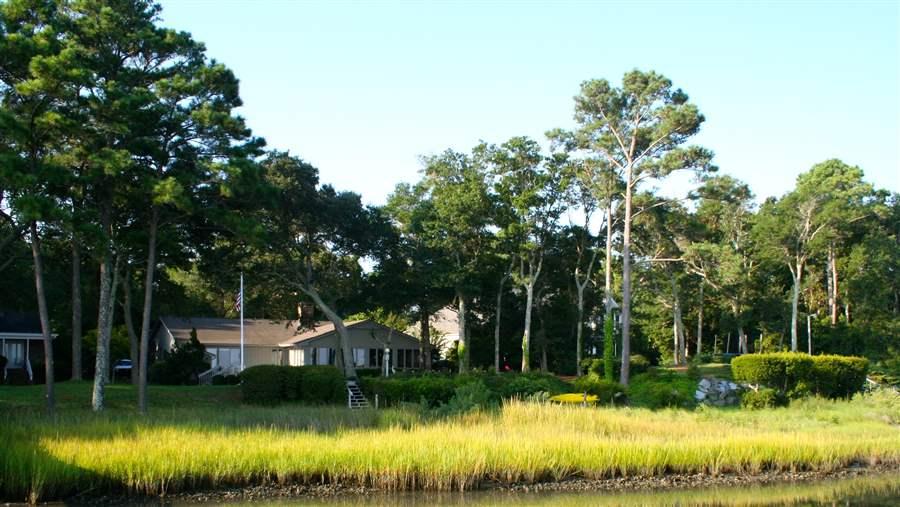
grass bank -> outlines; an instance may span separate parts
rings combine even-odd
[[[0,423],[0,497],[9,500],[61,499],[77,491],[116,492],[153,495],[197,489],[276,482],[358,484],[390,491],[418,489],[445,491],[475,488],[484,480],[504,483],[676,473],[755,473],[774,470],[835,470],[855,463],[900,465],[900,401],[895,394],[880,393],[843,402],[807,400],[782,409],[752,411],[711,409],[654,411],[630,408],[585,408],[511,402],[496,412],[474,413],[446,419],[424,419],[412,410],[350,412],[342,408],[287,405],[275,408],[244,407],[232,399],[228,387],[202,388],[172,388],[169,399],[156,394],[157,406],[149,418],[140,417],[127,404],[98,415],[81,408],[62,408],[56,420],[47,419],[18,399],[27,395],[23,388],[0,388],[0,407],[7,415]],[[88,389],[86,383],[60,389]],[[178,403],[179,391],[191,403]],[[39,388],[33,388],[39,406]]]

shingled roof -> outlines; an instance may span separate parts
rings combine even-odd
[[[182,341],[189,340],[192,329],[196,329],[198,341],[205,345],[240,345],[240,319],[204,318],[189,318],[166,316],[159,318],[162,324],[175,340]],[[244,319],[244,342],[246,346],[276,346],[281,342],[296,336],[297,321],[264,319]]]

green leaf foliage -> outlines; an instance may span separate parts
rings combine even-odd
[[[831,398],[848,398],[863,389],[868,369],[868,360],[864,358],[832,355],[811,356],[800,353],[768,353],[766,354],[747,354],[734,358],[731,363],[733,378],[737,381],[766,386],[790,397],[799,397],[810,394]]]

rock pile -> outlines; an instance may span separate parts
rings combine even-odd
[[[695,395],[695,399],[700,403],[716,406],[723,406],[738,405],[741,386],[730,381],[717,379],[714,377],[703,377],[699,383]]]

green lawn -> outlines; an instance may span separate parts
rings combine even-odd
[[[150,385],[148,393],[151,405],[155,408],[169,409],[179,407],[219,407],[224,404],[238,406],[240,402],[240,392],[238,386],[162,386]],[[44,394],[45,386],[41,385],[32,386],[0,386],[0,411],[36,410],[44,410]],[[88,381],[76,382],[68,381],[55,384],[57,406],[60,411],[82,410],[91,407],[92,382]],[[136,409],[137,403],[136,388],[128,383],[107,384],[105,392],[105,405],[112,410],[123,410]]]
[[[145,417],[135,413],[132,388],[124,385],[110,386],[110,409],[98,415],[89,411],[90,383],[63,383],[59,386],[60,406],[55,420],[42,415],[41,387],[0,387],[0,450],[0,499],[19,500],[63,499],[77,491],[116,491],[150,495],[209,487],[258,484],[270,481],[363,484],[387,490],[421,489],[454,490],[474,488],[483,481],[528,482],[572,477],[601,478],[623,475],[655,475],[669,473],[756,473],[766,470],[831,470],[855,463],[885,463],[900,466],[900,401],[896,394],[883,393],[842,402],[806,399],[787,408],[756,411],[703,409],[694,410],[572,407],[520,402],[509,402],[499,410],[432,419],[414,408],[352,412],[342,407],[311,407],[291,404],[268,408],[241,405],[235,387],[151,387],[151,414]]]

